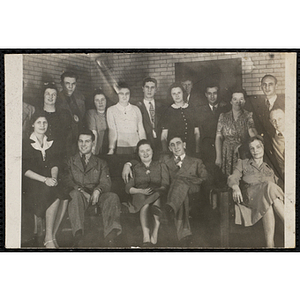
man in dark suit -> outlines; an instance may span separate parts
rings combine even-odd
[[[57,105],[61,108],[66,109],[69,113],[72,120],[71,129],[68,136],[66,138],[66,145],[67,147],[66,152],[74,156],[77,150],[76,141],[79,132],[82,128],[84,123],[85,109],[85,97],[76,89],[78,76],[74,72],[66,71],[61,76],[61,83],[63,90],[58,93]]]
[[[157,80],[150,77],[144,78],[142,90],[143,88],[144,97],[143,101],[138,102],[137,105],[140,109],[143,119],[143,124],[146,134],[147,139],[149,140],[151,144],[158,153],[161,149],[161,127],[160,123],[161,119],[164,109],[163,105],[154,99],[154,97],[157,91]]]
[[[278,108],[285,112],[285,99],[284,95],[277,95],[276,91],[277,85],[277,78],[272,75],[267,74],[263,77],[261,81],[261,88],[264,94],[264,97],[252,97],[248,103],[250,111],[253,111],[253,117],[256,128],[258,133],[264,138],[265,150],[265,159],[267,163],[271,166],[277,176],[283,181],[280,168],[276,159],[274,155],[274,151],[272,143],[272,138],[275,136],[276,132],[270,121],[270,111]]]
[[[200,99],[199,95],[194,92],[193,87],[193,82],[191,79],[187,78],[181,82],[182,85],[186,93],[186,102],[194,108],[196,108],[200,105],[201,105]]]
[[[199,193],[201,183],[207,179],[207,172],[205,167],[201,160],[187,156],[185,150],[186,146],[181,137],[171,137],[169,143],[169,150],[174,154],[170,157],[164,157],[162,161],[166,164],[169,174],[171,183],[167,198],[166,211],[169,220],[174,220],[178,239],[180,241],[184,241],[192,235],[189,219],[190,205],[190,196]],[[198,194],[197,201],[200,200]]]
[[[215,184],[221,184],[221,180],[220,180],[222,176],[219,168],[215,164],[216,156],[215,143],[218,120],[221,113],[227,112],[230,108],[226,104],[225,102],[221,101],[218,96],[219,91],[219,87],[216,83],[212,83],[206,87],[205,92],[205,96],[207,101],[206,104],[201,106],[199,110],[199,116],[198,116],[200,135],[200,150],[201,158],[205,164],[210,175],[211,182]]]
[[[119,198],[116,194],[110,192],[111,186],[111,181],[108,168],[107,163],[92,154],[92,148],[94,144],[95,138],[94,134],[89,130],[81,130],[78,139],[78,146],[79,152],[68,159],[64,176],[62,178],[62,182],[66,192],[70,195],[71,200],[68,207],[68,211],[73,233],[75,240],[74,247],[78,246],[82,241],[82,237],[84,233],[84,217],[86,209],[91,205],[97,205],[101,208],[104,228],[104,236],[108,245],[113,245],[114,238],[121,233],[122,229],[120,223],[120,216],[121,208]]]

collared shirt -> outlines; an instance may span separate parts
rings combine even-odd
[[[40,144],[34,132],[30,135],[30,139],[35,142],[30,145],[35,149],[41,151],[43,159],[43,161],[45,161],[46,155],[45,151],[51,147],[53,143],[53,139],[52,141],[48,141],[46,135],[44,135],[43,141],[43,145]]]
[[[89,161],[92,154],[93,153],[88,153],[90,154],[85,154],[85,159],[86,165],[87,165]],[[81,158],[82,158],[82,154],[83,155],[80,151],[79,153]]]
[[[217,109],[218,108],[218,104],[214,105],[209,104],[211,111],[213,111],[213,108]]]
[[[151,120],[151,116],[150,112],[149,108],[150,110],[150,102],[152,103],[154,111],[155,109],[155,102],[153,98],[151,101],[147,100],[144,99],[143,101],[147,110],[150,120]]]
[[[280,131],[276,130],[276,135],[281,136],[285,137],[283,136],[285,136],[284,131],[282,132],[278,132]]]
[[[128,105],[124,107],[125,106],[123,106],[119,103],[117,103],[116,106],[118,109],[119,110],[125,114],[132,109],[132,106],[129,102]]]
[[[186,155],[185,153],[183,154],[180,156],[179,155],[180,159],[180,160],[176,165],[181,168],[183,161]],[[178,156],[175,156],[175,159],[178,159]]]
[[[269,99],[266,99],[266,103],[267,101],[268,100],[270,104],[269,109],[269,111],[272,109],[277,98],[277,95],[275,95]]]

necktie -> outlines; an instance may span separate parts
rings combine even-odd
[[[82,163],[85,171],[87,165],[86,162],[86,158],[85,154],[82,154]]]
[[[270,108],[270,103],[268,99],[266,101],[266,106],[269,111]]]
[[[213,106],[212,109],[213,114],[215,114],[216,108],[216,106]]]
[[[178,165],[181,160],[181,158],[182,157],[178,156],[176,158],[175,156],[174,162],[175,160],[175,164],[179,167],[181,166]]]
[[[149,109],[151,121],[153,128],[155,128],[155,112],[152,102],[149,102]]]

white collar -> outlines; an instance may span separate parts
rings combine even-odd
[[[181,161],[185,158],[186,154],[186,153],[182,154],[180,157]],[[179,156],[175,155],[175,159],[176,158]]]
[[[90,153],[85,155],[85,160],[88,161],[89,161],[92,154],[93,153]],[[82,159],[82,155],[83,155],[80,151],[79,153],[79,154]]]
[[[277,130],[276,131],[277,136],[279,133],[281,133],[284,138],[284,132],[280,132]]]
[[[117,102],[116,106],[119,110],[123,112],[127,112],[127,111],[131,110],[132,106],[129,102],[128,105],[125,107],[121,105],[118,103]]]
[[[276,93],[274,96],[269,99],[266,98],[266,102],[268,100],[270,104],[269,110],[271,110],[277,98],[277,97]]]
[[[174,103],[170,106],[175,109],[186,108],[189,106],[188,103],[184,103],[181,107],[178,106]]]
[[[218,107],[218,103],[214,105],[211,105],[209,102],[209,105],[212,111],[214,106],[216,109]]]
[[[34,132],[30,135],[30,139],[35,142],[30,145],[35,149],[41,151],[43,156],[43,159],[44,161],[46,156],[45,151],[51,147],[53,143],[53,139],[52,141],[48,141],[46,135],[44,135],[43,141],[43,145],[42,147],[38,140]]]
[[[155,100],[154,99],[150,100],[148,100],[144,99],[144,103],[146,104],[152,102],[150,103],[155,104]]]

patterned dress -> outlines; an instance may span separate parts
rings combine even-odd
[[[239,147],[249,139],[249,129],[255,128],[252,113],[244,110],[235,122],[232,110],[228,112],[221,114],[218,121],[217,131],[217,135],[221,134],[224,138],[222,150],[222,172],[227,176],[231,175],[237,163],[239,156]]]

